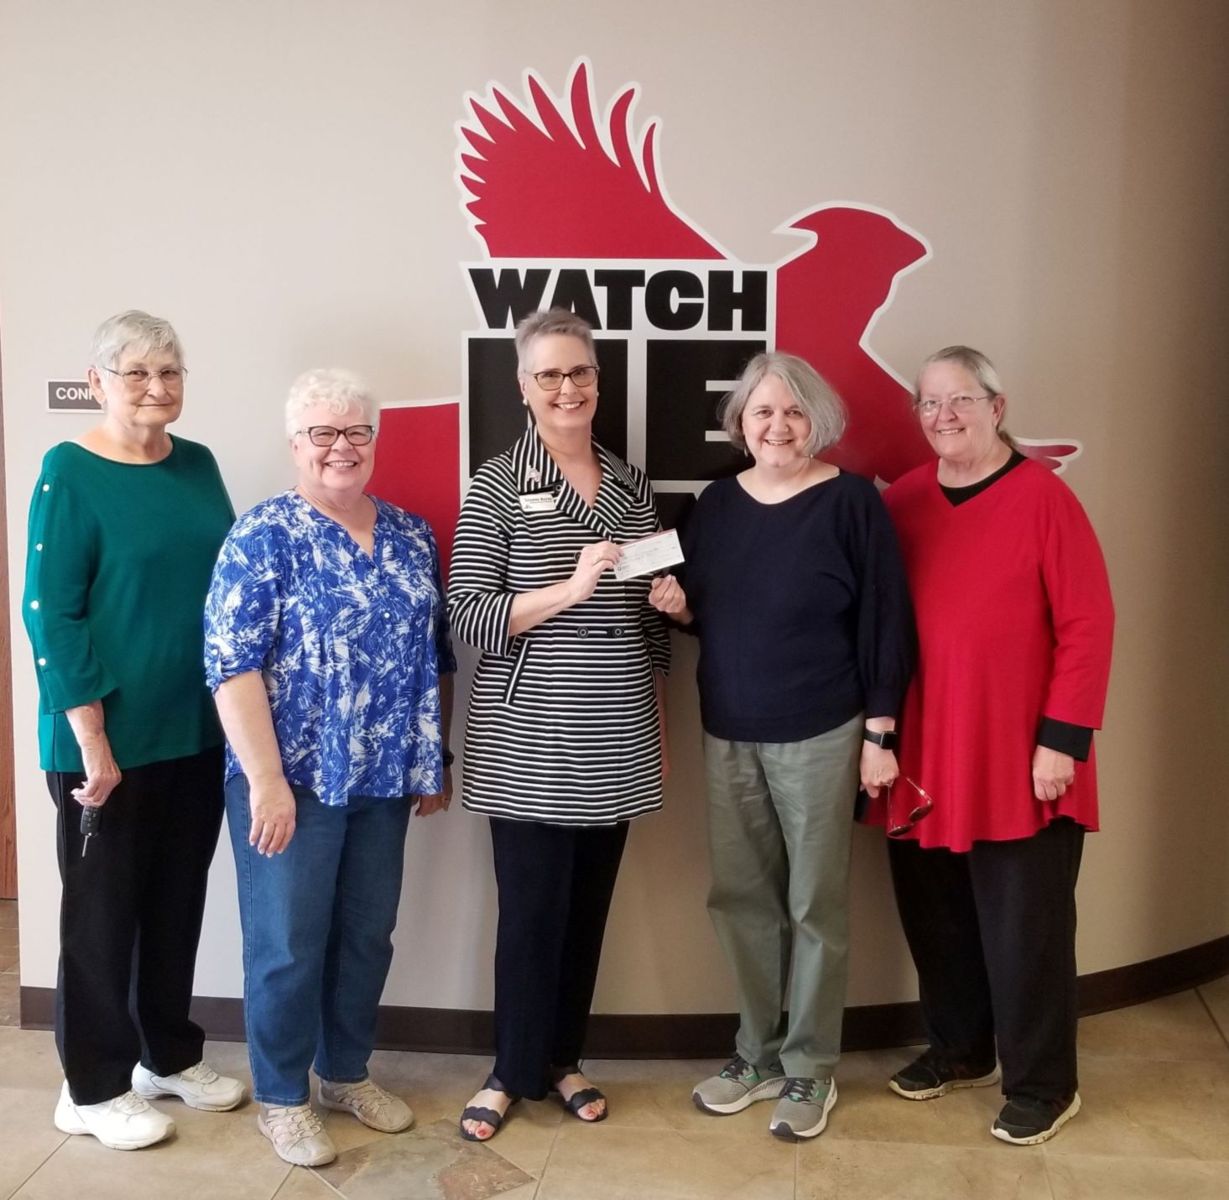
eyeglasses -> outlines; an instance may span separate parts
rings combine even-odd
[[[575,387],[579,388],[588,386],[595,381],[599,371],[598,366],[586,365],[574,369],[568,372],[556,370],[547,370],[535,373],[531,373],[531,377],[536,381],[539,387],[546,391],[556,391],[560,390],[565,379],[570,379]]]
[[[923,417],[931,417],[938,413],[944,404],[948,404],[955,414],[967,411],[978,401],[992,398],[988,395],[976,396],[961,394],[940,399],[932,398],[918,399],[914,405],[915,410]]]
[[[120,371],[104,366],[103,370],[120,378],[128,389],[132,391],[142,390],[148,387],[151,380],[155,375],[168,390],[182,385],[187,369],[183,367],[167,367],[153,373],[143,368]]]
[[[886,802],[887,819],[886,817],[887,835],[895,838],[902,837],[912,831],[915,825],[929,814],[934,806],[933,800],[927,792],[907,776],[901,775],[896,782],[903,782],[917,794],[913,798],[913,806],[903,821],[893,819],[892,807],[893,792],[889,787]]]
[[[332,447],[340,437],[344,436],[349,444],[356,447],[369,444],[374,437],[375,429],[371,424],[361,424],[339,429],[329,425],[317,425],[295,431],[296,435],[305,434],[313,445],[320,447]]]

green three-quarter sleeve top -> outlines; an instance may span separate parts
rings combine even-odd
[[[118,766],[123,769],[195,754],[223,741],[203,671],[203,605],[215,559],[234,517],[215,459],[205,446],[175,438],[169,456],[155,464],[128,464],[108,460],[71,441],[54,446],[45,456],[31,504],[23,617],[33,647],[40,692],[39,733],[41,767],[49,771],[80,772],[83,768],[80,751],[64,712],[101,699],[105,731]]]

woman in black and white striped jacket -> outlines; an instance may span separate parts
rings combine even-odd
[[[534,420],[521,439],[478,469],[463,503],[453,553],[448,605],[453,634],[483,650],[471,691],[465,746],[463,805],[490,818],[499,903],[495,975],[496,1058],[494,1071],[461,1116],[461,1132],[469,1141],[490,1139],[517,1098],[540,1099],[553,1090],[573,1115],[590,1123],[606,1117],[606,1100],[578,1070],[609,906],[630,819],[661,807],[662,775],[662,686],[669,663],[669,637],[658,613],[647,603],[648,577],[618,581],[611,570],[620,555],[619,545],[659,528],[647,477],[591,440],[599,374],[590,326],[570,312],[555,310],[527,317],[516,334],[521,395]]]

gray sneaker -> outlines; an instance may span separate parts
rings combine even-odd
[[[783,1140],[794,1141],[815,1137],[826,1128],[828,1115],[837,1100],[837,1088],[834,1079],[791,1078],[786,1081],[769,1126],[770,1134]]]
[[[742,1111],[755,1102],[777,1097],[785,1080],[784,1071],[776,1062],[762,1073],[736,1053],[717,1075],[706,1079],[696,1086],[691,1096],[697,1109],[716,1115],[726,1115]]]

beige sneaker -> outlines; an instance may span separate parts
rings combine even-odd
[[[61,1132],[72,1135],[90,1134],[110,1149],[135,1150],[161,1142],[176,1130],[173,1120],[152,1107],[143,1099],[131,1091],[99,1103],[84,1105],[74,1104],[65,1081],[54,1114],[54,1123]]]
[[[258,1128],[271,1142],[278,1156],[292,1165],[308,1167],[320,1166],[333,1161],[337,1156],[335,1147],[317,1115],[308,1104],[289,1106],[272,1106],[262,1104],[258,1119]]]
[[[414,1113],[402,1100],[368,1079],[352,1083],[338,1083],[322,1080],[319,1093],[321,1106],[332,1110],[350,1112],[365,1125],[380,1132],[395,1133],[409,1129],[414,1124]]]

